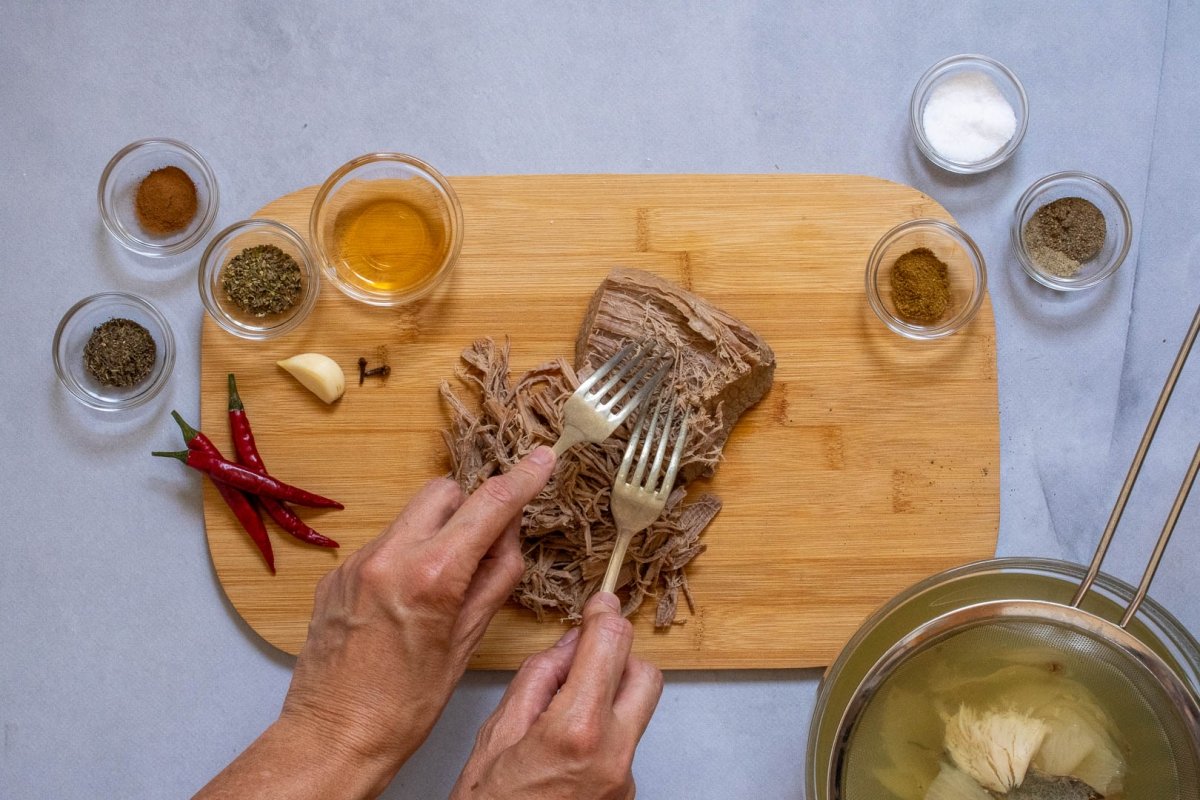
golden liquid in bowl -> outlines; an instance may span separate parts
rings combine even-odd
[[[907,589],[867,622],[825,677],[811,729],[808,762],[809,798],[822,800],[835,796],[851,800],[922,800],[944,754],[940,718],[927,716],[936,709],[928,702],[920,715],[893,704],[907,696],[925,697],[936,672],[947,670],[981,676],[993,669],[1030,662],[1028,651],[1016,660],[990,637],[981,648],[944,647],[927,650],[924,670],[920,657],[913,657],[876,691],[849,742],[838,743],[838,723],[870,669],[899,639],[940,614],[978,603],[1027,598],[1069,605],[1085,569],[1067,562],[1032,559],[997,559],[951,570]],[[1143,718],[1130,718],[1130,692],[1114,692],[1101,681],[1086,680],[1083,686],[1104,701],[1105,712],[1119,725],[1124,742],[1140,751],[1128,754],[1124,798],[1200,798],[1200,781],[1179,788],[1179,775],[1171,769],[1155,770],[1155,764],[1164,764],[1161,739]],[[1197,687],[1198,649],[1176,621],[1149,599],[1127,630],[1150,647],[1191,687]],[[1102,573],[1097,586],[1084,600],[1083,609],[1106,619],[1119,619],[1133,590]],[[832,772],[841,794],[828,789]],[[885,727],[884,719],[898,721],[899,729]],[[896,732],[907,755],[896,750]],[[900,697],[888,703],[888,696],[898,688]]]
[[[365,290],[374,292],[403,293],[416,289],[436,274],[446,258],[451,243],[447,223],[440,210],[430,208],[430,203],[396,196],[385,196],[364,199],[344,207],[334,221],[333,234],[339,260],[338,270],[346,281]]]
[[[963,631],[907,660],[885,681],[869,703],[846,749],[845,796],[848,800],[921,800],[946,797],[947,792],[932,789],[939,772],[954,763],[945,753],[946,719],[963,707],[979,711],[1017,711],[1050,725],[1032,766],[1052,775],[1069,775],[1083,780],[1108,800],[1196,797],[1195,786],[1185,791],[1168,736],[1138,687],[1107,661],[1092,644],[1079,644],[1083,637],[1059,636],[1073,646],[1062,646],[1030,625],[998,623]]]

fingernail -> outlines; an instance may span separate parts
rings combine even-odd
[[[543,445],[536,448],[529,455],[529,459],[532,463],[543,466],[547,466],[554,463],[556,456],[551,448]]]
[[[580,628],[576,626],[568,630],[558,641],[554,647],[561,647],[569,645],[578,639],[581,633]]]
[[[610,592],[598,592],[596,596],[596,602],[601,605],[605,606],[610,610],[619,613],[621,608],[620,602],[617,596]]]

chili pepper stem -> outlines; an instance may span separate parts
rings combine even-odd
[[[191,442],[199,435],[199,431],[188,424],[177,411],[173,410],[170,413],[179,426],[186,442]]]
[[[186,464],[187,463],[188,451],[152,451],[151,456],[175,458]]]
[[[245,410],[237,389],[235,375],[232,373],[228,373],[228,385],[229,397],[228,408],[230,411],[237,410]]]

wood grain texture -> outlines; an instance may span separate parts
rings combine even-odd
[[[458,353],[476,337],[511,337],[514,370],[524,370],[557,355],[569,355],[590,294],[614,264],[644,268],[681,283],[746,321],[772,345],[779,361],[774,388],[735,428],[717,476],[708,485],[726,504],[704,536],[709,549],[688,570],[698,610],[666,633],[652,630],[652,601],[637,615],[637,651],[665,669],[825,666],[864,617],[904,586],[946,567],[993,555],[998,527],[999,453],[994,321],[989,300],[966,330],[943,341],[914,343],[889,332],[872,314],[864,297],[863,268],[875,240],[897,222],[924,216],[952,220],[942,206],[910,187],[862,176],[563,175],[454,178],[466,219],[461,260],[445,285],[418,306],[383,310],[356,304],[326,283],[311,318],[293,333],[265,343],[233,338],[205,317],[202,336],[202,427],[228,449],[225,374],[235,372],[267,466],[281,478],[345,502],[345,512],[304,512],[311,524],[344,544],[336,553],[303,545],[272,528],[279,574],[273,577],[210,485],[204,490],[207,534],[215,570],[232,604],[253,629],[279,649],[296,654],[305,639],[316,581],[381,530],[422,483],[449,468],[440,432],[447,420],[436,388],[459,368]],[[500,611],[471,665],[477,669],[513,668],[564,630],[514,606]],[[349,378],[346,396],[328,408],[275,366],[276,360],[306,351],[323,352],[341,363]],[[314,187],[276,200],[257,214],[285,222],[306,236]],[[388,383],[357,386],[356,360],[386,344],[393,371]]]

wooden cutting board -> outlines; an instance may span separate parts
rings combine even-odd
[[[697,612],[666,632],[652,630],[653,602],[636,615],[636,650],[664,668],[810,667],[827,665],[863,618],[903,587],[944,568],[993,555],[998,528],[999,452],[994,321],[988,300],[965,331],[939,342],[912,342],[891,333],[872,315],[864,295],[864,264],[874,243],[890,226],[918,216],[953,220],[937,202],[909,187],[869,177],[836,175],[545,175],[454,178],[466,221],[459,265],[435,296],[415,307],[384,310],[357,304],[326,283],[311,318],[295,332],[265,343],[234,338],[205,317],[202,338],[202,420],[204,429],[227,449],[226,372],[235,372],[267,466],[281,478],[345,502],[346,511],[305,515],[318,529],[344,544],[336,553],[302,545],[272,528],[279,574],[272,576],[213,488],[205,484],[205,514],[210,551],[218,577],[235,609],[267,642],[295,654],[305,639],[317,579],[381,530],[422,483],[449,468],[440,432],[448,419],[437,392],[440,381],[455,375],[461,350],[479,336],[510,337],[515,371],[570,352],[588,299],[611,266],[632,265],[678,281],[746,321],[773,346],[779,362],[773,389],[737,426],[725,452],[726,461],[708,486],[726,505],[703,537],[709,548],[688,569]],[[498,614],[471,666],[482,669],[511,668],[564,630],[513,605]],[[342,364],[350,383],[340,403],[328,408],[274,365],[276,360],[306,351],[324,352]],[[312,187],[266,205],[257,215],[278,219],[307,236]],[[357,358],[371,358],[386,344],[393,372],[388,382],[357,386]]]

